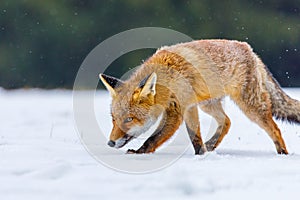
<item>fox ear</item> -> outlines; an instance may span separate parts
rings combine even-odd
[[[155,72],[154,72],[148,76],[140,82],[139,87],[140,89],[141,87],[141,91],[139,96],[142,97],[146,97],[150,94],[154,96],[156,93],[156,86],[157,76]]]
[[[100,79],[110,93],[112,97],[113,96],[116,96],[115,88],[123,84],[124,82],[114,77],[103,74],[99,74]]]

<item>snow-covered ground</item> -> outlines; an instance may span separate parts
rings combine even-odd
[[[237,107],[226,99],[225,108],[232,121],[232,128],[216,152],[209,153],[204,156],[195,156],[191,146],[178,160],[167,167],[152,173],[137,174],[123,173],[111,169],[96,161],[87,151],[82,144],[77,134],[73,117],[72,98],[72,92],[61,90],[46,91],[42,90],[26,90],[6,91],[0,89],[0,198],[5,200],[46,199],[144,199],[252,199],[297,199],[300,193],[300,126],[278,122],[289,151],[290,156],[277,155],[273,144],[265,132],[249,121]],[[96,111],[97,121],[102,124],[103,131],[108,134],[111,127],[111,120],[109,116],[109,100],[108,93],[99,91],[96,96]],[[112,156],[116,154],[125,161],[133,159],[144,160],[146,164],[175,155],[161,153],[164,149],[160,149],[155,155],[125,155],[121,150],[106,156]],[[204,139],[212,120],[201,112],[201,128]],[[296,99],[300,99],[300,89],[287,89],[286,92]],[[103,146],[109,152],[114,151],[107,146]],[[183,132],[180,128],[178,135]],[[133,141],[133,145],[138,143]]]

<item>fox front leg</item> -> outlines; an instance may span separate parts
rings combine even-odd
[[[150,138],[148,138],[145,142],[138,150],[130,149],[127,150],[127,154],[135,154],[150,153],[150,150],[148,153],[147,151],[151,145],[152,147],[153,145],[153,143],[155,139],[155,135],[157,138],[157,133],[158,135],[163,128],[164,128],[166,120],[166,117],[164,116],[159,125]],[[154,152],[153,150],[152,152]]]
[[[142,146],[137,150],[130,149],[126,152],[129,154],[153,153],[157,148],[170,138],[176,131],[179,127],[182,122],[182,115],[181,115],[179,110],[180,110],[175,102],[174,102],[170,104],[170,106],[166,111],[165,115],[162,120],[159,126],[156,130],[152,135],[152,136],[148,138]]]
[[[199,119],[197,106],[194,106],[190,108],[185,112],[184,118],[186,125],[187,130],[191,141],[193,145],[195,152],[196,156],[198,154],[202,155],[203,154],[207,151],[206,148],[206,147],[201,137],[200,130],[200,124]]]

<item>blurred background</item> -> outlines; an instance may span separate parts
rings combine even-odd
[[[248,42],[262,59],[283,87],[300,87],[300,0],[233,0],[229,1],[209,0],[173,1],[169,0],[130,0],[122,1],[110,0],[104,1],[84,0],[0,0],[0,86],[7,89],[22,88],[72,88],[77,71],[87,54],[97,45],[104,40],[113,35],[126,30],[139,27],[150,26],[169,28],[183,33],[195,39],[219,38],[234,39]],[[112,64],[109,74],[119,77],[126,70],[136,66],[152,54],[154,50],[140,50],[123,56]],[[115,65],[124,70],[113,70]]]

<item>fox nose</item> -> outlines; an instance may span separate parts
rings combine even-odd
[[[114,147],[115,146],[115,142],[111,140],[108,142],[108,144],[110,147]]]

